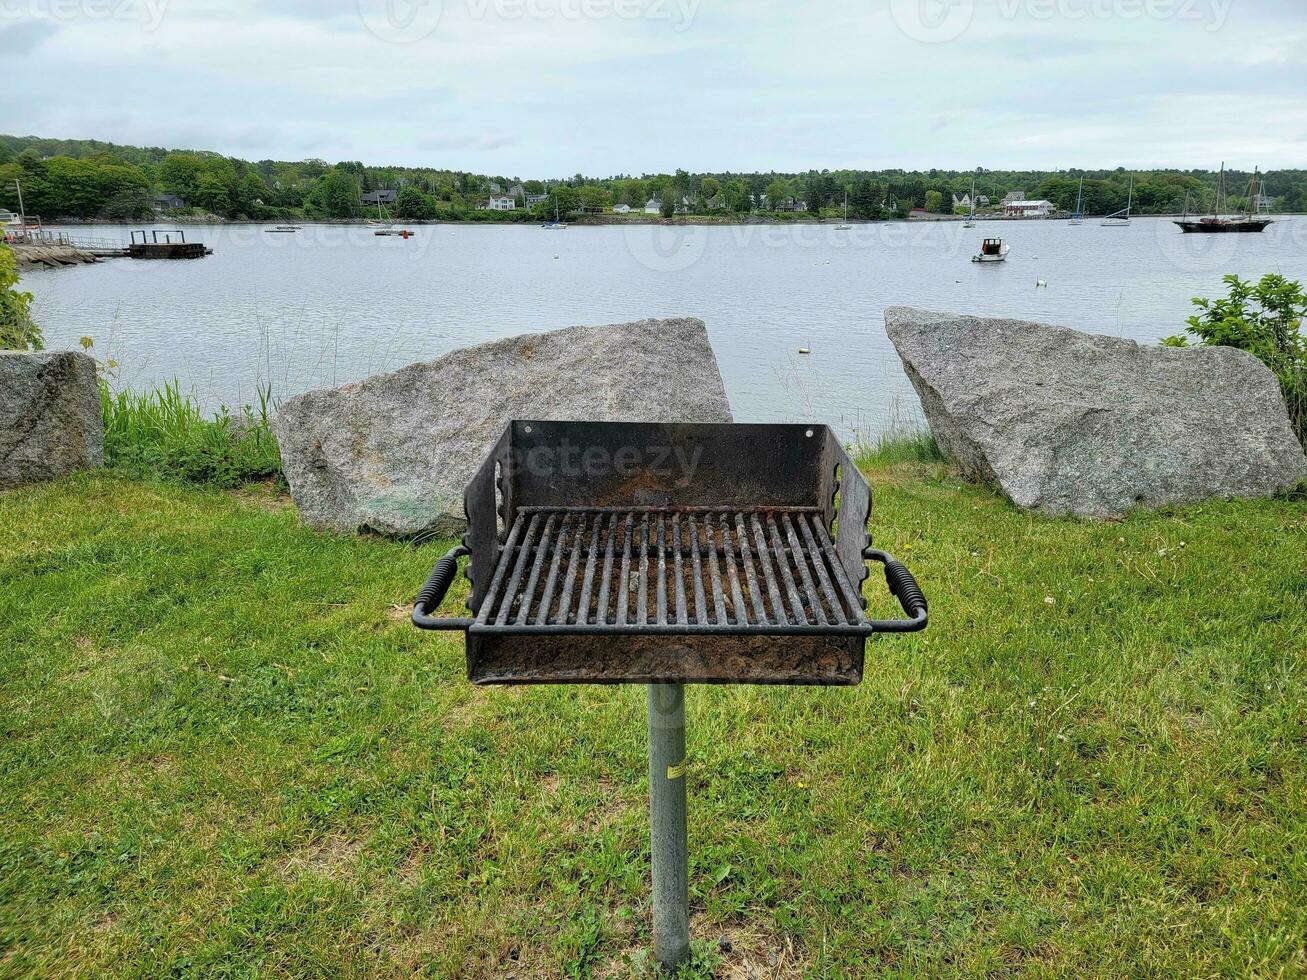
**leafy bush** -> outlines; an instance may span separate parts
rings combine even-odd
[[[123,469],[135,476],[152,476],[192,483],[228,487],[280,474],[279,450],[269,425],[270,389],[261,388],[258,407],[247,407],[234,416],[225,407],[217,415],[207,418],[190,396],[183,393],[176,380],[159,390],[139,393],[126,389],[114,391],[102,377],[100,388],[105,427],[105,453],[107,466]]]
[[[0,349],[17,350],[42,350],[42,332],[32,319],[30,313],[31,294],[17,289],[18,276],[15,256],[8,246],[0,244]]]
[[[1267,274],[1256,284],[1228,274],[1223,279],[1229,289],[1228,297],[1211,300],[1196,297],[1193,302],[1202,312],[1188,318],[1187,333],[1199,339],[1203,345],[1235,347],[1253,354],[1266,364],[1279,380],[1294,430],[1300,442],[1307,446],[1307,339],[1301,331],[1301,323],[1307,312],[1307,297],[1301,284],[1278,274]],[[1174,335],[1163,342],[1172,346],[1187,346],[1187,337]]]

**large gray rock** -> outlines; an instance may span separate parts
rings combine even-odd
[[[935,438],[970,477],[996,486],[1016,504],[1048,513],[1104,517],[1120,515],[1133,507],[1192,502],[1215,496],[1250,497],[1269,495],[1293,486],[1307,474],[1307,460],[1291,429],[1278,384],[1271,372],[1252,355],[1228,347],[1168,348],[1030,322],[981,318],[898,307],[885,311],[886,328],[919,395]]]
[[[511,419],[731,422],[729,405],[702,320],[670,319],[597,327],[574,327],[544,334],[526,335],[455,351],[440,358],[337,388],[310,392],[285,401],[273,423],[291,493],[304,520],[314,527],[344,531],[367,529],[394,536],[459,533],[465,524],[462,499],[467,483]]]
[[[0,351],[0,490],[56,478],[80,469],[103,465],[104,432],[94,359],[78,351],[36,352]]]

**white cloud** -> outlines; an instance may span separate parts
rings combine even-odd
[[[1209,165],[1239,152],[1270,166],[1302,165],[1307,38],[1298,8],[1276,0],[1241,0],[1218,18],[1220,0],[1175,0],[1168,16],[1123,16],[1112,4],[1164,3],[1168,0],[975,0],[960,36],[934,44],[903,28],[904,9],[946,0],[819,0],[801,6],[779,0],[417,0],[440,5],[438,23],[413,43],[386,43],[371,32],[358,10],[374,0],[170,1],[155,31],[143,19],[91,16],[43,18],[32,0],[33,17],[0,26],[0,43],[26,35],[26,71],[8,78],[7,130],[208,148],[244,155],[408,162],[518,174],[696,169],[903,166]],[[1207,19],[1177,16],[1181,9],[1211,12]],[[658,5],[664,16],[632,16]],[[77,0],[85,5],[129,0]]]

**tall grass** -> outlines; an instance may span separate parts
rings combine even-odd
[[[945,462],[947,458],[941,450],[932,434],[925,427],[895,427],[866,441],[858,441],[853,445],[851,454],[855,463],[864,468],[884,467],[907,463],[919,463],[928,464]]]
[[[270,428],[271,387],[260,386],[257,406],[246,406],[234,415],[225,406],[214,416],[206,416],[175,379],[161,388],[138,393],[130,389],[113,390],[102,378],[100,390],[105,429],[106,465],[140,476],[153,476],[185,482],[226,487],[279,475],[281,463],[278,447]]]

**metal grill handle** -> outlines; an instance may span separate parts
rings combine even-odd
[[[412,621],[418,628],[426,630],[465,630],[473,624],[470,618],[436,618],[427,614],[440,605],[457,575],[457,563],[459,558],[471,554],[467,548],[461,545],[453,548],[435,564],[434,568],[415,599]]]
[[[912,618],[907,620],[879,621],[873,624],[879,631],[892,632],[902,632],[917,631],[925,628],[928,620],[928,605],[924,594],[914,577],[907,567],[888,553],[877,549],[868,548],[863,551],[863,559],[879,561],[884,564],[885,577],[890,591],[899,601],[905,613]]]

